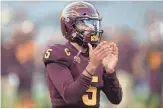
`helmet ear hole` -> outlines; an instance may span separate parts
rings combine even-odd
[[[84,16],[88,14],[84,13],[83,16],[84,14]]]

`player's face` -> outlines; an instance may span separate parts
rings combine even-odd
[[[83,37],[83,41],[86,43],[83,45],[83,48],[88,48],[87,42],[88,43],[89,43],[94,47],[98,46],[97,45],[100,41],[100,35],[101,37],[99,30],[100,32],[100,21],[98,20],[92,20],[88,19],[90,20],[86,19],[79,19],[81,20],[77,20],[76,23],[76,29],[78,32],[79,34],[80,32],[80,36]]]
[[[82,24],[78,24],[76,27],[80,30],[85,30],[83,34],[84,36],[89,37],[90,35],[90,31],[93,31],[93,28]]]
[[[99,32],[99,28],[100,26],[99,21],[95,20],[78,20],[76,26],[76,27],[78,30],[83,32],[84,36],[88,36],[86,37],[93,35],[91,34],[95,35],[97,32],[98,30]]]

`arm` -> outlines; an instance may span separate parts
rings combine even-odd
[[[102,63],[103,65],[105,70],[104,71],[103,77],[104,85],[102,89],[103,91],[106,95],[109,101],[114,104],[119,104],[121,102],[122,98],[122,88],[121,88],[118,80],[116,76],[115,69],[116,66],[118,61],[118,49],[116,45],[116,43],[115,45],[112,41],[110,44],[109,42],[107,46],[111,49],[109,49],[108,54],[106,58],[104,58]]]
[[[48,75],[50,78],[52,82],[58,91],[65,101],[66,103],[70,104],[74,104],[80,100],[81,100],[83,94],[85,93],[89,86],[91,82],[92,78],[85,75],[86,72],[84,70],[81,74],[76,81],[73,80],[70,70],[64,65],[56,63],[52,63],[47,65],[47,71]]]
[[[67,104],[73,104],[77,103],[81,99],[83,95],[91,84],[92,76],[94,73],[97,67],[101,64],[101,60],[105,57],[107,56],[105,48],[101,48],[98,46],[103,44],[104,43],[100,43],[93,51],[91,44],[88,44],[89,46],[90,61],[85,70],[82,72],[81,73],[76,81],[74,81],[70,71],[68,68],[69,65],[70,67],[70,61],[67,57],[67,55],[60,50],[63,50],[55,47],[55,51],[53,47],[53,49],[48,49],[45,54],[44,59],[45,66],[47,67],[47,72],[49,77],[56,88]],[[64,56],[60,56],[63,55],[64,53]],[[52,55],[49,54],[51,53]]]
[[[122,98],[122,89],[120,85],[115,72],[111,74],[109,73],[104,72],[103,76],[104,84],[103,88],[102,89],[105,94],[110,102],[114,104],[119,104],[121,102]]]

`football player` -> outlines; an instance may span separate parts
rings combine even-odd
[[[119,104],[122,99],[122,90],[120,86],[119,82],[116,76],[115,68],[118,60],[118,49],[114,43],[110,42],[104,41],[100,43],[100,40],[103,32],[100,25],[101,19],[99,14],[95,7],[91,4],[86,2],[74,2],[69,4],[64,8],[60,18],[62,34],[69,41],[65,45],[61,45],[57,44],[52,46],[45,52],[44,57],[44,61],[46,68],[46,76],[51,99],[52,107],[62,107],[70,108],[74,107],[79,108],[79,107],[83,108],[88,107],[99,107],[100,94],[101,89],[105,94],[110,102],[114,104]]]

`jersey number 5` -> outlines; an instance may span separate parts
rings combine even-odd
[[[48,49],[45,54],[44,57],[44,58],[48,59],[46,58],[49,58],[50,54],[51,51],[52,53],[52,49]]]
[[[88,94],[84,94],[82,98],[83,101],[85,105],[89,106],[93,106],[96,105],[97,99],[97,88],[92,86],[90,86],[90,88],[85,92],[91,93],[91,99],[89,99]],[[98,77],[97,76],[93,76],[92,81],[93,82],[98,82]]]

